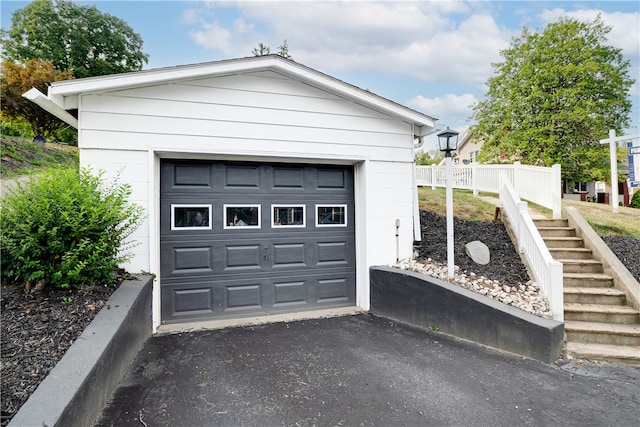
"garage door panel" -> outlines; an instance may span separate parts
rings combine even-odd
[[[301,242],[302,243],[273,243],[273,259],[272,261],[274,269],[291,268],[304,268],[308,267],[306,260],[309,258],[305,256],[305,243]]]
[[[278,189],[282,189],[288,191],[295,189],[304,190],[305,186],[305,178],[304,170],[299,168],[273,167],[273,174],[271,190]]]
[[[342,277],[338,276],[318,280],[317,291],[317,302],[321,304],[324,303],[347,302],[352,300],[355,296],[353,291],[354,287],[354,277],[348,275]]]
[[[307,305],[307,286],[305,286],[305,281],[286,281],[282,282],[274,282],[274,302],[273,306],[276,308],[283,307],[290,307],[297,306],[301,307]]]
[[[210,179],[211,169],[210,165],[176,165],[173,176],[172,188],[186,186],[210,187]]]
[[[255,271],[262,269],[261,260],[261,245],[257,244],[244,244],[236,245],[230,244],[224,246],[224,264],[222,270],[228,272],[232,271],[237,272]]]
[[[348,245],[349,247],[348,241],[331,241],[329,242],[321,242],[317,243],[317,265],[321,266],[328,265],[345,265],[349,264]]]
[[[226,166],[224,177],[224,188],[228,190],[229,189],[236,190],[241,188],[254,190],[260,188],[260,169],[256,166]]]
[[[173,253],[174,257],[173,262],[173,273],[203,273],[205,274],[213,272],[212,267],[211,246],[206,246],[204,247],[190,247],[174,248]]]
[[[226,312],[236,312],[240,310],[250,310],[263,309],[262,287],[261,283],[255,283],[251,284],[232,284],[225,286],[225,303],[224,307]]]
[[[190,286],[171,286],[163,287],[161,294],[162,302],[162,312],[161,314],[163,318],[180,318],[209,317],[213,316],[215,312],[214,292],[209,283],[194,283]]]
[[[341,169],[336,170],[334,169],[317,169],[317,187],[320,189],[340,189],[347,190],[347,186],[346,171]]]

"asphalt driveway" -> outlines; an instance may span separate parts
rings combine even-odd
[[[640,368],[627,366],[579,364],[556,367],[502,353],[433,332],[410,327],[371,314],[159,336],[149,339],[95,426],[457,426],[640,426]]]

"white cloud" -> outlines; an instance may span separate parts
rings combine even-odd
[[[190,35],[198,45],[202,46],[206,49],[216,49],[226,53],[232,50],[231,44],[234,36],[231,31],[223,27],[216,21],[209,23],[203,23],[200,30],[196,31],[191,31]]]
[[[465,126],[472,113],[472,107],[479,101],[474,95],[470,94],[457,95],[453,94],[447,94],[442,97],[428,98],[419,95],[407,101],[407,105],[426,114],[433,114],[437,113],[439,121],[440,122],[453,128],[460,128]]]
[[[216,21],[202,26],[191,33],[197,44],[209,49],[219,49],[227,56],[247,56],[258,43],[265,42],[273,51],[286,39],[295,60],[327,72],[375,69],[388,74],[405,75],[432,82],[471,82],[480,87],[491,74],[491,63],[499,59],[499,50],[507,47],[512,33],[499,27],[490,15],[480,12],[472,15],[467,3],[458,1],[414,2],[329,2],[315,1],[311,2],[258,2],[222,3],[220,7],[238,7],[244,20],[254,24],[252,31],[244,31],[233,28],[222,28]],[[210,9],[208,4],[206,12],[215,14],[215,9]],[[222,35],[223,40],[211,40]],[[458,23],[455,19],[464,18]]]

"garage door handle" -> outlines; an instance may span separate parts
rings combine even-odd
[[[269,247],[265,245],[263,249],[263,256],[265,261],[268,260],[269,256]]]

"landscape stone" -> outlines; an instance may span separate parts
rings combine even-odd
[[[465,247],[466,254],[476,263],[482,265],[487,265],[490,261],[490,252],[488,247],[483,243],[479,241],[473,241],[466,244]]]

